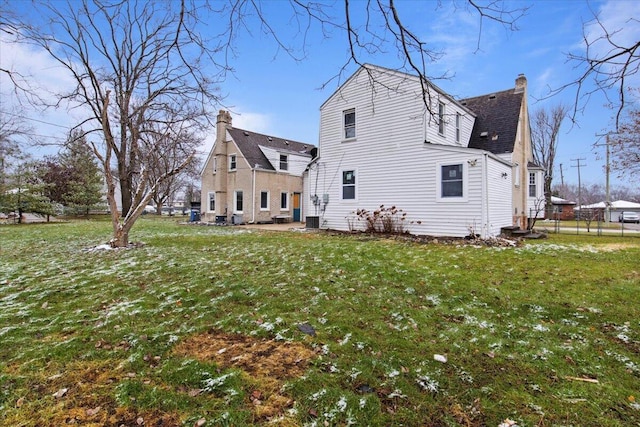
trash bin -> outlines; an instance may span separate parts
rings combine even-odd
[[[196,210],[191,210],[190,218],[190,222],[195,222],[200,221],[200,212]]]

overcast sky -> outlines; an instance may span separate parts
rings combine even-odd
[[[568,91],[550,99],[541,100],[549,91],[571,81],[577,71],[567,61],[567,52],[582,52],[583,23],[592,20],[595,12],[610,30],[621,30],[617,37],[634,40],[640,39],[640,24],[627,22],[631,17],[640,18],[640,2],[623,0],[597,1],[554,1],[508,2],[509,7],[530,6],[529,12],[517,22],[518,31],[510,31],[499,25],[485,20],[481,31],[478,15],[446,2],[426,1],[409,1],[397,2],[401,16],[408,27],[443,53],[442,58],[427,70],[431,76],[451,75],[448,79],[434,81],[438,86],[460,99],[512,88],[519,73],[524,73],[528,80],[530,111],[561,102],[571,103],[576,92]],[[285,53],[254,23],[236,39],[236,55],[230,59],[235,71],[220,86],[225,98],[223,107],[232,110],[233,126],[318,145],[319,107],[356,68],[353,64],[347,67],[341,78],[335,79],[346,60],[348,52],[344,34],[334,31],[328,39],[315,28],[307,38],[302,60],[295,60]],[[613,111],[606,107],[604,97],[593,96],[583,114],[578,114],[574,125],[567,121],[561,133],[556,165],[563,164],[565,182],[578,183],[576,159],[582,159],[582,183],[605,183],[603,147],[593,148],[600,135],[612,129]],[[33,75],[42,87],[63,87],[70,83],[68,76],[43,53],[28,47],[8,44],[4,34],[0,38],[0,66]],[[19,114],[24,114],[44,141],[57,142],[64,140],[65,130],[77,123],[77,113],[64,111],[34,112],[22,107]],[[301,41],[295,21],[290,20],[288,2],[266,2],[264,9],[276,29],[291,46],[300,47]],[[364,58],[368,62],[392,68],[398,66],[397,56],[391,52]],[[5,76],[0,76],[3,109],[14,102]],[[213,18],[207,31],[217,34],[224,23]],[[633,187],[627,178],[619,179],[612,175],[612,184]],[[356,17],[366,2],[351,2]],[[213,141],[213,131],[202,151],[207,152]],[[339,1],[335,16],[343,20]],[[638,76],[628,84],[640,88]],[[36,157],[52,149],[33,150]],[[19,7],[30,3],[15,1],[9,4]],[[560,174],[557,168],[554,183],[560,183]]]

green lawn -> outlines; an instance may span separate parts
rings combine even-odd
[[[0,227],[0,426],[134,425],[423,426],[497,426],[509,418],[521,426],[640,426],[640,237],[596,237],[561,235],[511,248],[422,243],[403,239],[293,232],[264,232],[232,227],[184,226],[171,219],[141,218],[132,231],[132,240],[146,244],[134,250],[90,250],[109,239],[110,223],[102,221]]]

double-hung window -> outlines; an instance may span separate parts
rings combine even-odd
[[[267,191],[262,191],[260,194],[260,209],[263,210],[269,210],[269,192]]]
[[[352,200],[356,198],[356,178],[354,169],[347,171],[343,171],[342,176],[342,199],[347,200],[351,199]]]
[[[282,192],[281,195],[281,200],[280,209],[283,210],[289,210],[289,196],[288,192]]]
[[[282,154],[280,154],[279,165],[279,169],[283,171],[287,171],[288,169],[288,155]]]
[[[440,135],[444,135],[445,133],[445,104],[439,101],[438,106],[438,131]]]
[[[462,198],[464,195],[464,183],[463,170],[464,172],[463,164],[453,164],[449,165],[441,165],[441,189],[440,198]]]
[[[237,156],[234,154],[233,154],[229,156],[229,170],[231,171],[235,171],[237,168]]]
[[[456,142],[460,142],[461,132],[461,115],[460,113],[456,113],[455,124],[456,128],[456,132],[455,136],[456,138]]]
[[[533,197],[533,198],[537,197],[536,175],[536,173],[532,172],[530,173],[529,174],[529,197]]]
[[[344,139],[351,139],[356,137],[356,116],[355,109],[350,109],[343,111],[343,135]]]

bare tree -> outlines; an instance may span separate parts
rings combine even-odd
[[[635,109],[630,111],[620,124],[618,128],[618,132],[610,136],[610,141],[612,156],[612,168],[618,172],[621,176],[636,176],[640,177],[640,109]]]
[[[422,96],[427,111],[434,115],[430,80],[448,78],[449,74],[433,75],[430,71],[431,65],[445,54],[427,40],[420,37],[421,28],[409,28],[404,17],[413,11],[403,12],[402,2],[397,5],[394,0],[384,0],[356,2],[345,0],[336,3],[293,0],[289,1],[291,28],[297,28],[301,45],[297,46],[284,36],[284,31],[274,25],[270,16],[270,8],[274,3],[251,0],[227,0],[227,10],[230,24],[226,33],[226,44],[230,54],[235,54],[233,40],[241,30],[255,27],[249,22],[253,17],[257,19],[261,32],[272,38],[280,50],[296,60],[302,60],[307,56],[306,43],[311,33],[318,28],[326,38],[336,33],[344,38],[347,55],[345,62],[330,79],[324,82],[322,89],[336,80],[339,85],[346,75],[350,75],[350,66],[355,65],[362,66],[370,58],[396,51],[398,60],[394,70],[406,72],[417,76],[422,86]],[[457,8],[473,13],[479,21],[478,47],[481,41],[483,24],[487,22],[499,24],[511,31],[517,30],[517,21],[528,12],[529,7],[522,4],[512,7],[502,0],[481,1],[473,0],[452,0],[452,4]],[[370,83],[380,84],[379,77],[367,70]],[[443,7],[438,1],[435,7]],[[283,13],[279,4],[278,13]]]
[[[179,173],[169,176],[159,185],[155,186],[155,190],[152,194],[151,199],[156,206],[158,215],[162,214],[162,206],[168,202],[172,202],[176,195],[186,183],[189,177],[199,172],[200,162],[193,154],[202,141],[195,135],[186,132],[176,135],[170,135],[160,132],[148,132],[143,140],[142,159],[146,167],[148,183],[150,187],[163,176],[183,164],[188,163]]]
[[[10,164],[10,160],[17,160],[22,158],[23,153],[22,144],[22,140],[27,137],[32,131],[31,127],[24,123],[20,116],[7,111],[0,110],[0,197],[6,190],[5,185],[8,168]]]
[[[561,104],[552,106],[549,110],[541,108],[534,112],[531,127],[531,134],[532,148],[534,160],[537,164],[545,169],[544,174],[544,191],[546,211],[546,217],[549,218],[552,207],[551,199],[552,193],[553,174],[558,143],[558,137],[562,122],[566,116],[568,108]]]
[[[595,94],[599,92],[603,94],[615,112],[615,125],[617,129],[624,110],[629,104],[626,94],[631,81],[640,71],[640,40],[626,38],[624,32],[624,28],[634,28],[640,25],[639,17],[629,16],[623,23],[616,26],[605,21],[599,13],[594,11],[592,20],[583,24],[583,43],[584,51],[580,53],[570,53],[566,56],[578,71],[577,77],[570,82],[551,91],[550,96],[574,87],[575,93],[571,117],[574,121],[577,113],[583,111],[590,98]]]
[[[127,2],[116,0],[83,0],[79,3],[34,3],[29,15],[41,19],[40,23],[20,27],[19,35],[48,52],[73,78],[75,89],[59,95],[56,107],[68,102],[77,111],[86,112],[86,119],[78,125],[99,138],[92,145],[104,171],[113,226],[112,246],[127,246],[129,231],[158,187],[188,164],[187,160],[149,183],[149,172],[141,158],[141,144],[148,129],[158,129],[148,123],[164,126],[166,135],[178,135],[187,128],[196,135],[215,109],[210,107],[219,101],[214,83],[223,78],[236,51],[234,42],[239,33],[257,28],[273,40],[279,48],[297,61],[306,57],[307,37],[318,29],[325,38],[333,31],[344,37],[348,53],[345,63],[329,81],[342,79],[352,64],[361,65],[369,58],[395,51],[398,59],[396,69],[417,75],[422,85],[426,110],[431,111],[429,80],[436,77],[429,74],[430,65],[442,54],[418,35],[421,28],[409,28],[403,20],[402,6],[393,1],[321,3],[292,0],[288,3],[291,13],[289,29],[298,25],[297,47],[274,21],[274,14],[282,14],[281,6],[255,0],[230,0],[212,3],[193,0],[140,2]],[[456,0],[454,6],[467,9],[476,14],[481,24],[488,21],[500,24],[512,30],[527,7],[510,8],[501,0],[485,2]],[[213,18],[224,24],[214,40],[205,40],[198,31],[202,22]],[[120,185],[122,196],[122,214],[116,209],[115,186]]]
[[[107,187],[107,199],[112,217],[113,237],[110,243],[115,247],[128,246],[129,231],[158,187],[185,168],[196,150],[152,181],[148,179],[149,171],[141,157],[143,143],[148,153],[153,140],[147,134],[161,131],[165,136],[161,144],[172,143],[179,146],[182,142],[174,137],[186,131],[196,134],[209,122],[209,113],[220,99],[211,75],[205,73],[205,65],[216,64],[212,57],[217,48],[195,32],[200,20],[199,3],[175,2],[112,2],[97,0],[85,0],[81,3],[60,3],[36,4],[39,13],[48,19],[48,26],[27,26],[21,33],[25,41],[36,45],[48,52],[73,78],[75,89],[58,95],[60,105],[66,101],[73,108],[87,115],[77,128],[89,129],[85,134],[98,140],[91,143],[105,175]],[[122,197],[122,215],[118,209],[115,196],[116,184],[120,186]]]

